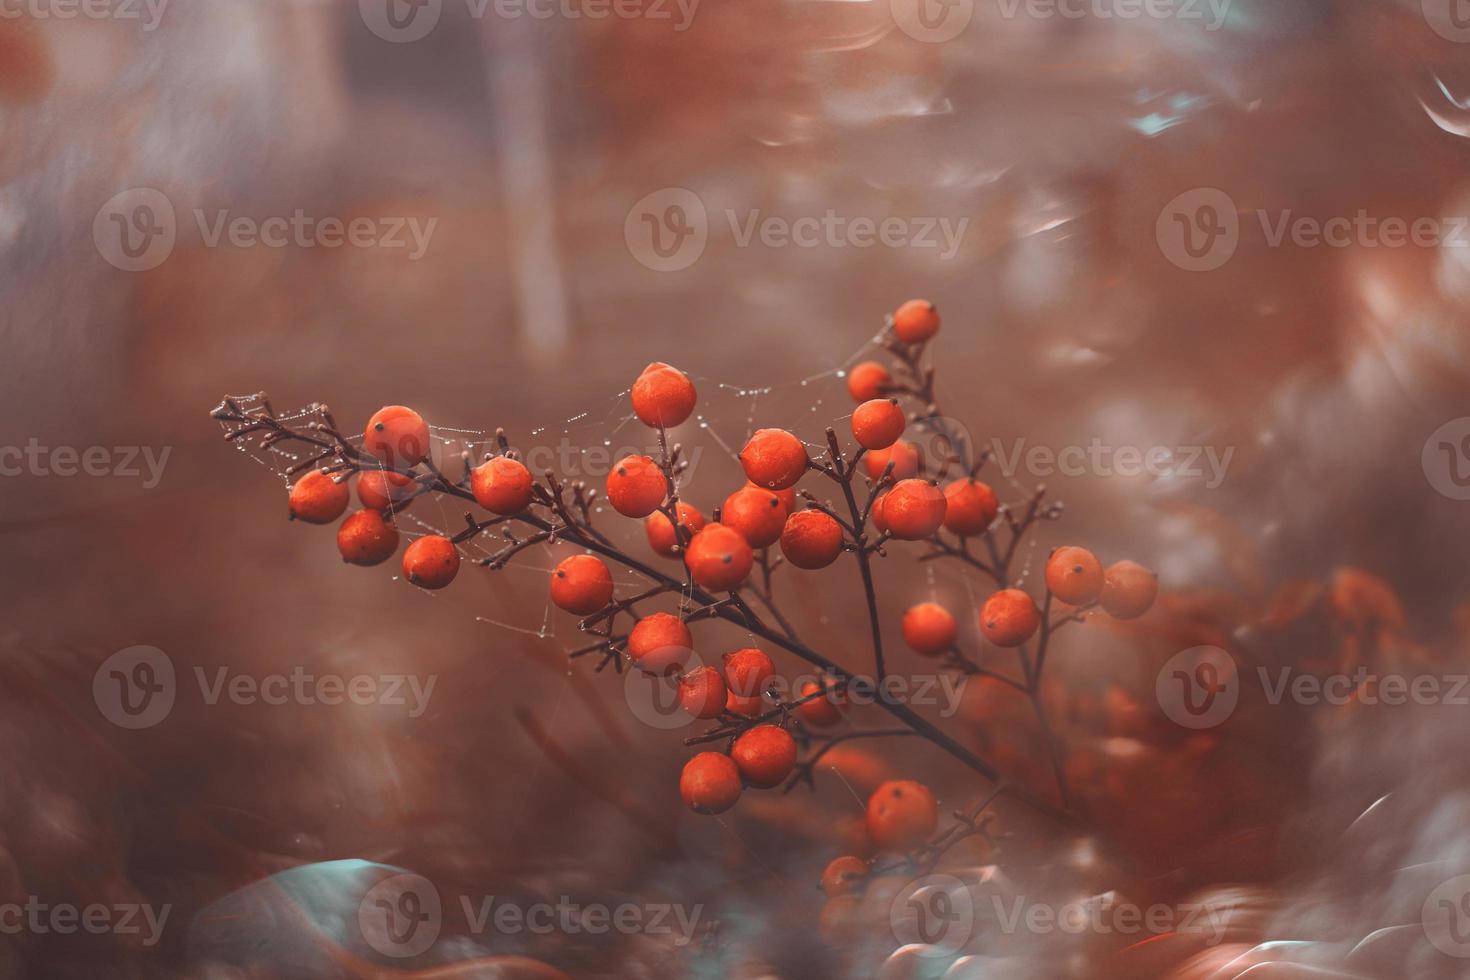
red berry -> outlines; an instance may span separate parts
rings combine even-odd
[[[648,365],[634,383],[631,395],[634,410],[640,421],[651,427],[674,427],[684,422],[692,412],[698,399],[695,387],[684,373],[664,362],[655,362]]]
[[[407,470],[427,458],[430,451],[430,435],[427,423],[416,411],[403,406],[388,406],[381,409],[370,418],[364,434],[363,450],[380,460],[387,468],[400,471]]]
[[[854,366],[848,374],[847,381],[848,392],[855,402],[865,402],[882,396],[886,387],[892,383],[891,373],[880,363],[875,361],[865,361]]]
[[[360,472],[357,487],[359,499],[365,507],[385,513],[396,513],[405,510],[415,497],[418,487],[417,482],[409,476],[388,470],[371,469]]]
[[[657,463],[647,456],[630,456],[621,459],[609,474],[606,483],[607,496],[610,503],[620,514],[633,518],[643,518],[654,512],[662,504],[668,488],[665,476]]]
[[[780,537],[782,553],[793,566],[809,570],[822,568],[831,564],[842,553],[844,538],[843,529],[830,515],[813,509],[809,509],[792,514],[787,520]]]
[[[906,643],[917,653],[924,656],[938,656],[953,648],[957,634],[957,625],[954,616],[942,606],[933,602],[924,602],[911,607],[906,611],[902,619],[902,630]]]
[[[1100,604],[1106,612],[1118,619],[1132,619],[1143,615],[1153,604],[1158,594],[1158,580],[1156,574],[1138,563],[1124,559],[1107,568],[1100,596]]]
[[[895,465],[890,479],[895,482],[914,477],[918,474],[921,466],[921,455],[917,446],[908,440],[899,439],[888,448],[871,451],[864,456],[863,465],[868,478],[875,481],[881,478],[890,459]]]
[[[789,511],[777,493],[750,485],[728,496],[721,507],[720,518],[722,523],[739,531],[753,548],[764,548],[776,542],[780,537]]]
[[[678,547],[673,525],[662,511],[656,511],[645,519],[645,532],[651,548],[659,555],[670,558],[678,557]],[[705,526],[706,521],[703,515],[694,507],[681,501],[677,507],[680,526],[685,530],[686,540]]]
[[[883,518],[892,536],[904,540],[920,540],[934,534],[942,524],[946,514],[947,504],[944,494],[931,482],[919,479],[905,479],[885,495],[883,507]]]
[[[710,719],[719,716],[726,706],[727,690],[725,682],[716,669],[710,666],[702,666],[681,676],[678,685],[678,696],[681,707],[697,719]]]
[[[845,703],[845,698],[840,690],[834,690],[835,682],[828,681],[823,689],[814,682],[809,681],[801,685],[797,693],[798,701],[822,690],[826,691],[824,696],[802,703],[797,708],[798,716],[809,725],[820,728],[830,727],[839,723],[843,716],[842,708]]]
[[[1092,552],[1080,547],[1069,546],[1056,549],[1049,558],[1045,568],[1045,581],[1048,588],[1058,599],[1072,605],[1082,605],[1096,600],[1104,588],[1104,574],[1101,564]]]
[[[821,889],[826,897],[832,898],[853,893],[860,889],[862,881],[867,877],[869,870],[867,863],[857,856],[845,855],[832,860],[825,868],[821,877]]]
[[[756,489],[771,493],[778,497],[784,510],[783,519],[796,509],[797,496],[795,488],[777,489],[767,489],[747,480],[744,488]]]
[[[291,518],[314,524],[326,524],[338,519],[346,509],[351,495],[345,482],[337,482],[330,476],[314,469],[302,476],[290,489],[288,497],[288,511]]]
[[[742,788],[740,774],[734,762],[726,755],[715,752],[703,752],[690,759],[683,768],[680,779],[680,793],[684,803],[698,814],[717,814],[726,811],[738,801]]]
[[[487,460],[471,472],[471,490],[478,504],[490,512],[501,515],[517,514],[525,510],[532,500],[533,478],[528,468],[520,461],[503,456],[497,456]]]
[[[339,551],[346,562],[366,566],[378,565],[393,555],[397,548],[399,537],[396,527],[375,510],[362,510],[349,515],[339,527],[337,537]]]
[[[722,670],[727,687],[734,695],[759,699],[768,680],[774,675],[775,669],[771,658],[758,648],[743,648],[723,655]]]
[[[454,543],[448,538],[438,535],[425,535],[412,542],[405,551],[402,562],[404,576],[411,583],[426,589],[435,590],[443,588],[450,584],[456,576],[460,565],[460,555]]]
[[[884,783],[870,797],[867,807],[867,827],[870,837],[880,849],[897,852],[908,851],[925,842],[937,828],[937,803],[931,791],[923,783],[903,780]]]
[[[720,523],[710,523],[694,535],[687,549],[686,562],[696,584],[708,590],[720,592],[735,589],[747,578],[753,564],[753,555],[750,545],[740,533]]]
[[[693,651],[693,637],[686,624],[678,616],[660,612],[643,617],[635,624],[627,639],[627,651],[632,662],[647,673],[658,675],[669,675],[681,670]]]
[[[864,402],[854,411],[851,422],[854,437],[861,446],[868,450],[881,450],[890,448],[905,430],[906,419],[897,399],[880,399]]]
[[[749,480],[761,487],[773,490],[783,490],[794,486],[808,469],[809,460],[805,446],[790,432],[780,429],[762,429],[756,431],[739,454],[739,460]]]
[[[887,493],[886,491],[873,501],[870,511],[870,518],[875,528],[880,532],[887,533],[890,529],[884,513],[884,507]]]
[[[1009,588],[997,592],[990,596],[982,607],[979,618],[982,632],[994,645],[1002,647],[1016,647],[1027,641],[1040,626],[1040,612],[1029,594],[1019,589]]]
[[[938,332],[940,325],[940,317],[935,306],[927,300],[915,299],[904,303],[893,313],[893,330],[898,339],[907,344],[918,344],[931,338]]]
[[[999,510],[999,502],[992,488],[988,484],[969,478],[949,482],[944,491],[947,504],[943,526],[959,536],[970,536],[983,533],[995,519]]]
[[[550,598],[557,607],[575,615],[586,616],[605,608],[613,599],[614,585],[610,570],[600,558],[586,553],[566,558],[556,566],[551,576]]]
[[[793,770],[798,755],[796,741],[786,730],[774,725],[765,724],[753,727],[737,738],[731,750],[731,756],[746,784],[761,789],[773,788],[785,780]]]

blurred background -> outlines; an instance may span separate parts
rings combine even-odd
[[[476,3],[471,0],[0,1],[1,551],[5,557],[0,679],[0,898],[11,903],[171,907],[160,934],[23,929],[0,934],[0,976],[779,976],[1231,976],[1280,958],[1264,976],[1464,976],[1465,963],[1426,940],[1419,907],[1435,884],[1470,870],[1464,707],[1242,710],[1208,740],[1169,731],[1152,698],[1157,666],[1194,643],[1223,646],[1245,664],[1465,664],[1470,458],[1470,7],[1436,0],[1077,0],[800,0]],[[992,463],[987,478],[1012,502],[1043,482],[1067,511],[1023,557],[1029,569],[1054,545],[1076,542],[1159,570],[1161,606],[1130,629],[1083,628],[1061,643],[1052,670],[1079,781],[1097,780],[1081,828],[1002,807],[1003,853],[965,853],[968,871],[999,866],[1028,895],[1121,893],[1148,902],[1208,894],[1233,911],[1229,941],[1206,949],[1177,935],[1124,954],[1113,936],[976,936],[964,959],[898,957],[885,906],[869,929],[830,930],[814,883],[868,782],[890,773],[931,781],[947,813],[988,789],[928,745],[874,746],[812,792],[749,799],[716,821],[679,805],[680,738],[629,717],[620,679],[565,660],[577,625],[545,602],[552,550],[429,596],[378,570],[344,568],[327,529],[287,523],[282,475],[232,451],[207,413],[223,396],[266,391],[280,411],[325,401],[350,433],[382,404],[411,404],[429,419],[446,458],[495,428],[596,482],[585,448],[649,448],[625,392],[648,361],[674,362],[697,381],[701,414],[674,434],[696,456],[685,492],[707,512],[740,482],[731,454],[754,427],[786,425],[815,445],[852,410],[842,379],[898,303],[928,297],[945,318],[934,352],[942,406],[981,447],[1169,449],[1163,473],[1092,461],[1075,470]],[[653,935],[479,935],[458,921],[424,957],[393,962],[341,937],[374,868],[411,869],[450,895],[701,905],[708,926],[686,945]],[[438,678],[427,708],[205,702],[192,680],[306,671]],[[93,699],[93,674],[113,653],[142,644],[165,652],[181,683],[169,717],[136,731],[110,723]],[[847,563],[785,582],[797,628],[856,670],[867,649]],[[971,690],[946,724],[1045,788],[1024,721],[990,692]],[[983,580],[895,553],[878,571],[885,614],[932,595],[971,609]],[[1273,229],[1361,216],[1432,224],[1429,240],[1394,247],[1362,221],[1332,244]],[[453,503],[419,502],[415,521],[459,525]],[[625,520],[610,533],[641,548],[642,530]]]

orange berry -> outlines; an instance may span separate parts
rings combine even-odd
[[[886,387],[892,383],[891,373],[880,363],[875,361],[867,361],[858,364],[851,369],[847,378],[847,386],[850,396],[857,402],[865,402],[882,396]]]
[[[774,663],[767,654],[756,648],[743,648],[724,655],[722,659],[723,676],[728,689],[737,696],[759,699],[767,682],[775,673]]]
[[[400,471],[407,470],[428,457],[431,445],[428,425],[418,413],[404,406],[388,406],[381,409],[371,417],[365,429],[363,450],[380,460],[387,468]]]
[[[418,485],[414,479],[406,475],[388,470],[372,469],[360,472],[357,486],[359,499],[365,507],[385,513],[394,513],[404,511],[415,497]]]
[[[330,476],[314,469],[303,475],[290,489],[288,497],[288,511],[291,518],[314,524],[328,524],[340,517],[347,507],[350,497],[349,488],[345,482],[337,482]]]
[[[775,725],[765,724],[751,728],[736,739],[731,750],[731,756],[746,784],[759,789],[773,788],[785,780],[793,770],[798,755],[796,741],[786,730]]]
[[[1059,600],[1074,605],[1081,605],[1091,602],[1099,596],[1104,586],[1104,574],[1101,564],[1092,552],[1080,547],[1068,546],[1058,548],[1051,554],[1045,567],[1045,581],[1048,588]]]
[[[375,510],[362,510],[349,515],[339,527],[337,538],[339,551],[346,562],[364,566],[378,565],[393,555],[397,548],[399,537],[396,527]]]
[[[1019,589],[1009,588],[997,592],[990,596],[982,607],[979,618],[982,632],[994,645],[1002,647],[1016,647],[1027,641],[1040,626],[1040,612],[1029,594]]]
[[[795,567],[811,570],[826,567],[836,560],[843,550],[844,535],[842,527],[829,515],[813,508],[792,514],[786,521],[780,537],[780,544],[783,555]]]
[[[402,561],[403,574],[410,583],[431,590],[441,589],[450,584],[457,575],[461,559],[457,548],[449,538],[438,535],[425,535],[412,542],[405,551]]]
[[[954,616],[942,606],[932,601],[911,606],[904,614],[901,625],[905,642],[917,653],[924,656],[938,656],[953,648],[957,635],[957,625]]]
[[[614,585],[610,570],[600,558],[585,553],[566,558],[552,571],[550,593],[552,602],[564,611],[581,616],[589,615],[606,607],[613,599]]]
[[[774,543],[780,538],[789,510],[777,493],[750,485],[735,492],[726,498],[721,508],[720,517],[721,522],[741,533],[753,548],[764,548]]]
[[[867,450],[880,450],[890,448],[905,430],[906,422],[904,413],[896,398],[880,398],[864,402],[854,411],[851,421],[852,431],[857,442]]]
[[[635,624],[627,640],[627,651],[632,662],[647,673],[658,675],[669,675],[681,670],[693,651],[693,637],[686,624],[678,616],[660,612],[643,617]]]
[[[656,511],[645,519],[645,532],[651,548],[661,556],[672,558],[678,557],[678,545],[673,525],[662,511]],[[685,529],[687,539],[704,527],[706,523],[704,516],[694,507],[681,501],[677,506],[680,526]]]
[[[753,564],[753,554],[749,544],[739,532],[720,523],[710,523],[694,535],[688,546],[685,558],[692,577],[700,587],[713,591],[729,591],[739,586],[747,577]]]
[[[672,427],[683,423],[693,411],[697,400],[696,388],[684,373],[664,362],[655,362],[648,365],[634,383],[631,395],[634,412],[644,424],[651,427]]]
[[[761,487],[773,490],[781,490],[793,487],[807,470],[809,461],[805,446],[790,432],[780,429],[762,429],[756,431],[739,454],[739,460],[749,480]]]
[[[923,784],[915,781],[901,780],[884,783],[870,797],[867,807],[867,826],[870,837],[880,849],[898,852],[910,850],[925,842],[936,831],[938,819],[937,804],[931,791]]]
[[[947,508],[946,497],[932,482],[919,479],[906,479],[897,484],[884,498],[883,518],[892,536],[902,540],[920,540],[934,534],[944,521]]]
[[[825,868],[821,877],[821,889],[826,897],[832,898],[853,893],[860,889],[862,881],[867,877],[869,870],[867,863],[860,858],[852,855],[844,855],[833,860]]]
[[[825,688],[821,688],[814,682],[809,681],[802,684],[797,694],[798,701],[822,690],[826,690],[825,696],[799,704],[797,708],[798,716],[809,725],[820,728],[830,727],[842,721],[845,698],[840,690],[832,690],[836,682],[827,682]]]
[[[960,536],[970,536],[983,533],[995,519],[999,510],[999,502],[993,489],[985,483],[969,478],[949,482],[944,491],[947,505],[943,527]]]
[[[903,303],[893,314],[893,330],[898,339],[907,344],[917,344],[928,340],[936,334],[940,327],[940,317],[934,304],[926,300],[914,299]]]
[[[775,489],[765,488],[747,480],[745,488],[757,489],[772,493],[779,498],[784,509],[783,519],[796,509],[797,497],[795,488]]]
[[[606,488],[609,503],[622,515],[633,518],[643,518],[654,512],[662,504],[668,488],[665,476],[657,463],[649,457],[630,455],[619,461],[607,477]]]
[[[726,706],[727,690],[725,682],[716,669],[710,666],[702,666],[681,676],[678,683],[678,697],[681,707],[694,717],[700,719],[710,719],[719,716]]]
[[[1102,608],[1117,619],[1133,619],[1143,615],[1153,604],[1158,594],[1158,581],[1156,573],[1133,561],[1125,560],[1114,563],[1106,571],[1099,598]]]
[[[728,712],[748,718],[755,718],[762,714],[766,708],[763,698],[759,696],[743,697],[731,691],[727,695],[725,707]]]
[[[532,500],[533,488],[533,477],[528,468],[520,461],[503,456],[497,456],[485,461],[471,472],[471,490],[478,504],[486,510],[499,515],[517,514],[525,510]]]
[[[918,447],[914,443],[900,439],[887,448],[871,451],[864,456],[863,463],[866,475],[873,481],[880,479],[890,459],[894,464],[891,480],[896,482],[916,476],[921,468],[921,455]]]
[[[875,528],[880,532],[887,533],[890,529],[884,514],[884,507],[887,495],[886,491],[874,500],[870,509],[870,518]]]
[[[735,763],[726,755],[716,752],[703,752],[690,759],[683,768],[680,778],[680,794],[685,804],[699,814],[719,814],[731,808],[738,799],[742,790],[740,775]]]

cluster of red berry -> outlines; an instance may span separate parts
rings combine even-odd
[[[678,495],[678,481],[664,432],[687,421],[697,405],[696,387],[684,373],[665,363],[649,364],[631,388],[635,416],[658,433],[663,459],[631,454],[617,461],[605,481],[605,499],[621,516],[643,520],[648,544],[657,555],[683,562],[686,589],[728,595],[736,605],[758,558],[769,569],[767,550],[778,546],[782,560],[799,569],[821,569],[847,551],[858,553],[868,589],[877,649],[878,624],[866,559],[890,539],[942,544],[941,529],[965,540],[990,533],[1003,509],[994,490],[971,472],[942,486],[920,475],[925,464],[918,446],[901,438],[910,424],[935,425],[933,405],[909,419],[898,396],[917,394],[874,360],[851,370],[847,388],[857,404],[850,427],[859,449],[846,461],[829,429],[830,460],[813,460],[801,438],[782,428],[758,429],[737,456],[748,482],[725,498],[711,519]],[[548,474],[548,494],[506,444],[453,485],[432,465],[429,426],[413,409],[392,405],[372,415],[358,452],[338,437],[341,466],[307,472],[289,491],[290,514],[319,525],[338,519],[349,505],[348,475],[355,471],[362,508],[341,523],[336,540],[345,561],[376,566],[396,553],[399,539],[393,516],[424,492],[451,492],[473,500],[497,519],[479,525],[467,516],[470,537],[496,521],[518,519],[543,529],[544,539],[563,537],[587,548],[561,561],[550,574],[550,599],[557,607],[583,619],[583,629],[629,610],[634,600],[618,601],[608,558],[623,554],[589,524],[580,527],[562,505],[559,485]],[[794,699],[770,710],[765,698],[776,667],[767,653],[750,646],[723,655],[721,666],[686,669],[695,645],[687,612],[641,615],[624,638],[605,631],[605,646],[641,671],[676,681],[679,703],[693,718],[722,722],[714,737],[728,737],[727,751],[703,751],[688,761],[679,780],[682,799],[694,811],[714,815],[732,807],[745,788],[775,788],[794,774],[800,754],[792,723],[826,729],[843,719],[843,680],[804,683]],[[1091,551],[1070,545],[1053,551],[1045,567],[1046,605],[1006,582],[985,601],[979,615],[980,632],[997,647],[1018,648],[1046,628],[1052,598],[1070,606],[1073,617],[1096,606],[1119,619],[1139,617],[1151,606],[1158,590],[1154,574],[1126,560],[1105,569]],[[919,782],[889,781],[876,788],[867,805],[868,836],[882,850],[901,853],[923,843],[938,825],[935,795]],[[463,534],[418,536],[403,552],[402,567],[406,580],[425,589],[442,589],[455,579]],[[901,633],[914,653],[930,658],[956,653],[957,619],[938,603],[925,602],[906,610]],[[915,299],[891,316],[884,344],[912,369],[941,324],[933,304]],[[807,506],[799,509],[797,484],[815,470],[842,484],[852,511],[847,520],[804,490]],[[831,896],[854,888],[862,858],[847,855],[832,863],[822,884]],[[858,459],[869,482],[868,502],[860,506],[850,489]],[[558,527],[531,513],[538,506],[562,518]],[[622,563],[649,572],[632,558]],[[868,520],[879,534],[868,538]]]

